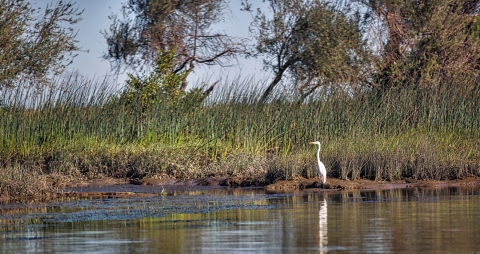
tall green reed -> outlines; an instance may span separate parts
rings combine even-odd
[[[295,93],[279,93],[266,103],[260,100],[262,82],[252,78],[235,80],[230,84],[217,85],[218,90],[200,106],[186,105],[171,107],[160,104],[146,111],[134,103],[127,105],[114,99],[119,87],[111,80],[92,80],[73,77],[52,84],[52,88],[38,92],[31,88],[22,88],[3,93],[4,106],[0,110],[0,130],[2,134],[0,146],[1,161],[4,165],[11,161],[32,161],[37,164],[48,163],[47,158],[54,157],[58,165],[90,171],[101,171],[107,174],[120,175],[114,171],[129,172],[131,168],[158,173],[181,174],[187,177],[189,171],[196,172],[195,176],[207,174],[208,169],[220,174],[217,162],[223,165],[225,172],[233,172],[230,168],[236,166],[231,156],[262,159],[250,159],[259,167],[288,172],[279,174],[283,177],[295,175],[311,176],[314,168],[313,149],[307,142],[317,140],[323,143],[322,156],[329,169],[329,175],[342,178],[396,179],[408,176],[420,178],[441,178],[478,173],[479,148],[480,110],[480,93],[478,87],[468,92],[452,89],[448,91],[430,91],[415,89],[393,90],[379,95],[373,91],[355,94],[321,89],[299,104]],[[250,168],[242,162],[242,168]]]

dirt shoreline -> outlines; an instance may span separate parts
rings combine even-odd
[[[154,178],[146,178],[139,180],[134,180],[126,181],[122,179],[107,178],[85,181],[78,181],[66,182],[61,185],[65,188],[80,187],[108,187],[114,185],[128,184],[160,186],[219,186],[235,188],[240,187],[261,187],[270,190],[282,190],[287,191],[308,189],[312,188],[345,190],[352,189],[386,189],[399,188],[422,187],[468,186],[475,185],[480,185],[480,177],[476,176],[471,176],[460,179],[448,180],[416,180],[409,178],[401,180],[391,181],[377,181],[365,179],[351,180],[344,180],[333,178],[329,178],[324,185],[318,179],[297,177],[293,179],[277,181],[271,184],[266,184],[262,180],[254,178],[232,177],[210,177],[193,180],[179,180],[172,178],[164,178],[160,179]]]
[[[376,181],[364,179],[354,180],[356,181],[329,178],[324,185],[317,179],[307,179],[299,177],[288,180],[281,180],[271,184],[267,184],[260,179],[236,177],[211,177],[194,180],[179,180],[172,178],[146,178],[139,180],[129,180],[113,178],[106,178],[91,180],[62,181],[58,179],[51,178],[46,182],[53,187],[54,191],[35,197],[15,197],[16,202],[28,203],[45,202],[67,198],[117,198],[140,197],[149,197],[163,195],[168,195],[168,190],[187,186],[192,188],[199,187],[224,187],[229,188],[258,187],[263,188],[268,191],[277,192],[305,191],[311,189],[318,189],[319,191],[348,190],[353,190],[357,189],[368,190],[407,188],[421,187],[428,188],[468,186],[480,186],[480,177],[476,176],[471,176],[460,179],[448,180],[415,180],[410,178],[394,181]],[[124,191],[125,188],[119,188],[127,185],[142,185],[157,186],[160,188],[153,188],[151,192],[144,192]],[[0,203],[8,203],[11,201],[10,197],[0,196]]]

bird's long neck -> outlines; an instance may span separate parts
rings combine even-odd
[[[319,161],[320,159],[320,154],[321,146],[319,143],[319,147],[317,151],[317,157]]]

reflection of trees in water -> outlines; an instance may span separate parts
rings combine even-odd
[[[327,220],[327,203],[325,198],[320,202],[319,211],[319,253],[326,253],[327,249],[328,240],[327,231],[328,233]]]

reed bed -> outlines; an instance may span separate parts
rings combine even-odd
[[[328,176],[346,179],[366,178],[380,180],[391,180],[409,177],[417,179],[450,179],[480,174],[480,87],[477,83],[471,91],[426,91],[415,89],[394,90],[381,93],[370,91],[355,94],[320,90],[299,104],[295,94],[279,94],[267,102],[260,102],[257,83],[253,79],[237,80],[236,87],[225,84],[201,105],[183,105],[173,107],[161,104],[147,110],[138,105],[125,103],[113,99],[118,86],[112,80],[93,81],[74,77],[54,83],[50,89],[39,92],[25,87],[2,92],[0,114],[0,165],[3,170],[18,168],[31,170],[32,174],[44,175],[53,173],[85,178],[108,176],[136,178],[167,175],[179,178],[194,178],[217,175],[264,176],[267,182],[299,176],[315,177],[314,169],[316,148],[307,142],[318,140],[322,142],[322,159],[327,167]],[[0,181],[0,190],[5,191],[6,181]]]

